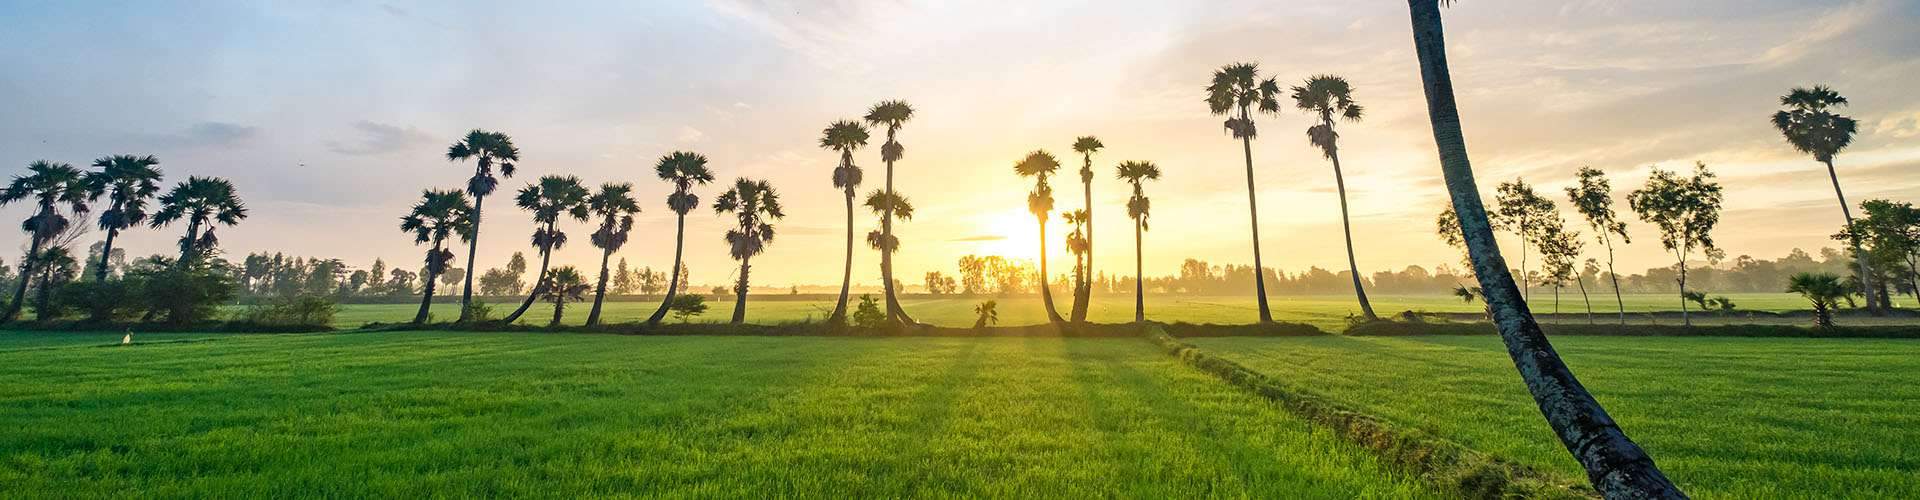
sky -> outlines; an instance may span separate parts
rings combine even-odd
[[[705,206],[737,177],[771,180],[787,207],[775,241],[753,268],[755,287],[838,284],[844,249],[844,204],[830,177],[838,155],[817,146],[822,128],[890,98],[908,101],[917,112],[899,133],[906,155],[896,166],[895,188],[918,208],[913,220],[898,223],[897,275],[909,284],[969,253],[1036,258],[1036,222],[1024,210],[1030,183],[1011,170],[1030,150],[1051,150],[1066,165],[1054,184],[1060,210],[1081,206],[1073,139],[1088,134],[1102,139],[1093,189],[1096,269],[1130,275],[1134,252],[1124,184],[1111,174],[1120,160],[1153,160],[1165,174],[1146,188],[1155,209],[1143,247],[1147,275],[1173,274],[1184,258],[1242,264],[1252,262],[1242,150],[1204,106],[1203,90],[1215,68],[1246,61],[1288,86],[1322,73],[1346,77],[1367,111],[1364,121],[1338,124],[1359,266],[1363,272],[1459,262],[1434,234],[1433,217],[1445,204],[1404,6],[1394,2],[867,1],[545,2],[8,2],[0,8],[0,172],[18,173],[40,158],[82,166],[110,154],[156,154],[170,183],[192,175],[229,177],[247,201],[251,217],[219,234],[230,256],[261,250],[342,259],[362,269],[376,258],[412,266],[424,253],[396,224],[424,189],[462,186],[472,167],[444,159],[445,148],[473,127],[506,132],[523,151],[519,173],[500,185],[509,193],[545,174],[577,175],[590,184],[632,182],[644,205],[631,242],[618,254],[635,267],[665,268],[672,261],[674,218],[651,166],[671,150],[703,152],[720,181],[696,190],[704,207],[687,215],[687,262],[695,283],[725,283],[737,270],[721,238],[730,221]],[[1715,238],[1728,255],[1767,258],[1830,246],[1841,215],[1823,167],[1789,148],[1766,120],[1789,87],[1825,83],[1848,97],[1861,131],[1836,163],[1849,199],[1920,199],[1920,1],[1581,1],[1467,0],[1445,10],[1450,59],[1468,144],[1485,195],[1499,182],[1521,177],[1573,214],[1561,191],[1584,164],[1610,173],[1620,205],[1651,167],[1681,170],[1704,161],[1726,187],[1726,211]],[[1257,117],[1260,136],[1252,145],[1264,261],[1281,271],[1345,267],[1332,169],[1303,134],[1311,119],[1288,104],[1280,114]],[[532,218],[498,197],[487,203],[478,268],[496,267],[528,245]],[[1628,221],[1635,242],[1618,253],[1622,270],[1671,265],[1646,224]],[[169,252],[182,227],[134,230],[120,239],[133,255]],[[574,242],[555,254],[557,264],[597,266],[588,223],[568,222]],[[863,194],[883,181],[879,131],[855,159],[867,172]],[[878,284],[878,254],[862,247],[855,255],[856,284]],[[1055,273],[1071,268],[1056,216],[1048,230]],[[29,206],[0,207],[0,219],[23,219]],[[25,248],[26,235],[8,231],[0,243]],[[864,211],[855,217],[862,235],[878,221]]]

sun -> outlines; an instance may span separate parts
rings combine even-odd
[[[997,237],[997,239],[984,239],[976,242],[975,253],[982,255],[997,255],[1012,259],[1020,259],[1033,260],[1038,251],[1038,230],[1034,216],[1023,209],[1011,209],[984,214],[977,220],[975,235]]]

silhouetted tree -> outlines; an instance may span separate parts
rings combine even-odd
[[[1151,204],[1150,199],[1144,195],[1143,184],[1145,180],[1157,180],[1162,172],[1154,163],[1145,161],[1128,161],[1117,165],[1117,177],[1128,182],[1133,190],[1127,204],[1129,217],[1133,219],[1136,239],[1136,272],[1134,277],[1136,306],[1135,317],[1136,323],[1144,323],[1144,287],[1142,233],[1148,229]]]
[[[833,185],[842,190],[845,198],[847,231],[846,240],[846,253],[842,285],[835,307],[826,322],[833,325],[845,325],[850,288],[855,236],[854,215],[854,200],[857,188],[863,180],[863,170],[853,162],[853,152],[865,146],[870,136],[866,128],[856,121],[841,120],[832,123],[823,131],[820,146],[840,153],[840,160],[833,172]]]
[[[47,246],[53,238],[68,231],[72,221],[58,209],[61,204],[67,205],[74,216],[82,216],[88,213],[87,200],[95,196],[96,190],[83,172],[65,163],[56,163],[42,160],[33,162],[28,166],[29,174],[15,177],[0,194],[0,207],[31,198],[36,202],[36,212],[22,223],[21,229],[30,236],[29,249],[20,266],[19,281],[5,315],[0,321],[10,321],[17,318],[30,281],[38,275]]]
[[[161,208],[151,216],[150,226],[158,228],[183,219],[188,222],[186,234],[180,239],[181,256],[176,265],[185,266],[196,262],[210,253],[217,244],[213,223],[229,226],[236,225],[247,216],[247,210],[237,195],[233,185],[226,179],[195,176],[180,183],[158,198]]]
[[[1796,87],[1780,99],[1780,105],[1788,108],[1772,114],[1771,122],[1797,151],[1809,154],[1825,165],[1848,227],[1853,225],[1854,219],[1837,177],[1832,158],[1850,144],[1858,124],[1849,117],[1833,112],[1833,108],[1848,105],[1848,99],[1822,84],[1810,88]],[[1868,256],[1861,250],[1861,242],[1857,240],[1850,241],[1861,277],[1861,294],[1866,300],[1870,313],[1877,316],[1883,314],[1876,297],[1871,278],[1874,274]]]
[[[593,305],[585,325],[592,326],[600,324],[601,311],[610,275],[608,265],[613,253],[617,252],[628,241],[633,225],[633,215],[642,211],[636,200],[630,194],[633,187],[631,183],[605,183],[586,203],[591,215],[601,219],[600,225],[590,238],[592,245],[603,250],[602,260],[594,292]],[[622,271],[626,270],[622,259]]]
[[[1239,63],[1226,66],[1215,72],[1207,91],[1207,102],[1213,115],[1226,115],[1225,128],[1231,136],[1242,141],[1246,167],[1254,261],[1254,274],[1260,323],[1271,323],[1272,318],[1268,304],[1260,247],[1257,210],[1250,141],[1257,136],[1257,130],[1252,118],[1253,109],[1275,115],[1279,110],[1277,95],[1281,92],[1277,82],[1271,78],[1260,80],[1256,64],[1251,63]]]
[[[1083,201],[1082,218],[1080,225],[1084,226],[1084,234],[1080,239],[1084,248],[1078,252],[1074,302],[1069,316],[1071,321],[1076,323],[1085,322],[1090,303],[1091,279],[1094,273],[1093,266],[1093,207],[1091,199],[1091,184],[1094,177],[1092,155],[1104,147],[1100,140],[1092,136],[1078,137],[1073,145],[1074,151],[1083,155],[1083,166],[1079,172],[1083,185]]]
[[[1786,291],[1800,294],[1811,302],[1815,316],[1815,326],[1825,328],[1834,326],[1832,313],[1837,301],[1850,293],[1837,275],[1823,273],[1803,273],[1791,275]]]
[[[406,216],[401,217],[400,231],[413,233],[416,244],[431,243],[424,260],[425,266],[424,291],[421,304],[412,322],[417,325],[425,323],[428,319],[438,276],[447,270],[455,255],[443,245],[447,236],[456,234],[463,239],[471,237],[472,207],[463,192],[456,190],[425,190],[422,195],[421,201],[417,202]]]
[[[157,167],[159,161],[153,156],[114,155],[96,160],[92,166],[101,169],[86,174],[92,195],[88,201],[95,201],[103,192],[108,198],[108,203],[98,220],[98,225],[106,234],[95,276],[96,281],[105,282],[111,268],[108,260],[114,253],[114,243],[118,232],[145,222],[147,202],[158,193],[162,173]]]
[[[1629,194],[1629,204],[1642,220],[1654,225],[1659,230],[1663,247],[1675,255],[1679,272],[1677,280],[1682,296],[1686,295],[1687,273],[1686,261],[1691,251],[1697,248],[1712,252],[1716,248],[1710,233],[1718,221],[1723,198],[1722,190],[1704,163],[1697,163],[1692,178],[1681,179],[1674,172],[1654,168],[1644,187]],[[1684,324],[1691,325],[1685,298],[1681,302]]]
[[[1361,280],[1361,273],[1358,269],[1352,242],[1350,219],[1343,175],[1338,152],[1338,134],[1335,128],[1335,116],[1354,122],[1361,121],[1364,108],[1353,100],[1351,85],[1343,78],[1331,75],[1320,75],[1309,78],[1304,85],[1292,87],[1292,96],[1298,109],[1316,115],[1318,123],[1308,128],[1307,133],[1310,143],[1320,150],[1333,165],[1340,204],[1344,239],[1354,291],[1365,318],[1372,321],[1378,319],[1368,299]]]
[[[589,288],[583,277],[574,266],[562,266],[546,274],[545,280],[535,286],[541,299],[554,304],[554,314],[548,326],[559,326],[562,321],[566,302],[583,301]]]
[[[744,323],[747,297],[749,286],[750,259],[763,252],[775,237],[774,227],[769,221],[783,218],[784,214],[775,189],[766,181],[741,178],[736,180],[733,187],[716,198],[713,208],[717,214],[730,214],[736,217],[738,226],[726,233],[725,240],[728,244],[730,256],[739,261],[741,266],[735,291],[736,303],[731,320],[734,325]]]
[[[1920,299],[1920,210],[1910,203],[1897,203],[1882,199],[1864,201],[1861,206],[1865,215],[1851,226],[1834,235],[1835,239],[1849,242],[1859,240],[1865,243],[1869,255],[1896,264],[1878,267],[1897,271],[1907,280],[1907,289]]]
[[[1616,298],[1619,323],[1625,325],[1624,302],[1620,289],[1618,275],[1615,271],[1615,252],[1612,239],[1617,235],[1623,245],[1631,242],[1624,223],[1619,220],[1614,210],[1610,183],[1602,171],[1589,167],[1583,167],[1577,172],[1578,186],[1565,188],[1570,201],[1595,232],[1596,237],[1607,249],[1607,269]]]
[[[475,262],[484,201],[497,188],[498,182],[493,173],[496,166],[502,177],[511,178],[515,172],[515,164],[519,159],[519,150],[513,144],[510,137],[503,133],[475,129],[449,147],[446,156],[449,161],[465,161],[471,159],[475,162],[474,175],[467,181],[466,192],[473,197],[472,226],[472,235],[468,240],[467,269],[478,269]],[[473,273],[468,273],[462,292],[460,322],[466,322],[471,319],[472,309]]]
[[[535,276],[534,289],[517,309],[502,319],[504,323],[512,324],[543,294],[553,250],[563,247],[567,241],[567,235],[557,227],[558,220],[564,215],[579,221],[587,221],[590,216],[587,200],[591,194],[577,177],[548,175],[521,189],[515,197],[516,206],[532,213],[536,229],[531,238],[532,245],[537,248],[541,261],[539,271]]]
[[[1523,278],[1523,297],[1530,298],[1530,283],[1525,279],[1528,275],[1528,244],[1539,245],[1546,237],[1546,224],[1557,210],[1552,201],[1538,195],[1524,180],[1516,178],[1513,182],[1502,183],[1498,186],[1496,198],[1497,208],[1490,221],[1497,228],[1513,232],[1521,241],[1521,263],[1520,268]]]
[[[667,272],[670,277],[684,274],[682,259],[683,255],[686,214],[698,205],[698,196],[690,192],[694,185],[704,185],[715,179],[706,164],[708,160],[702,155],[690,152],[676,151],[661,158],[656,165],[656,173],[659,178],[672,184],[675,191],[667,197],[667,206],[676,213],[676,232],[674,265]],[[658,324],[674,304],[674,297],[680,288],[681,280],[671,279],[661,305],[647,321],[649,325]]]
[[[885,193],[893,197],[899,196],[894,188],[893,175],[895,162],[903,158],[904,148],[896,139],[897,133],[904,123],[913,117],[914,111],[907,102],[896,100],[890,100],[875,104],[864,118],[868,125],[886,128],[887,140],[882,146],[882,158],[886,165]],[[886,310],[889,322],[914,323],[899,304],[892,268],[892,250],[881,248],[881,267]],[[893,232],[892,222],[895,214],[890,212],[882,215],[881,231],[889,241],[898,241]]]
[[[1037,283],[1041,293],[1044,307],[1049,321],[1056,324],[1064,322],[1063,318],[1059,316],[1053,302],[1048,282],[1046,242],[1045,230],[1049,212],[1053,209],[1054,201],[1051,188],[1047,180],[1060,166],[1054,156],[1043,150],[1036,150],[1014,166],[1015,173],[1023,177],[1031,177],[1035,179],[1035,186],[1028,196],[1029,211],[1036,217],[1039,230],[1039,273]]]

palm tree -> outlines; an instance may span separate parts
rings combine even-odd
[[[62,204],[67,204],[75,216],[87,213],[86,201],[94,196],[95,190],[83,172],[66,163],[58,163],[42,160],[29,163],[29,175],[15,176],[5,189],[0,191],[0,207],[33,197],[37,205],[37,211],[22,223],[22,230],[30,234],[30,247],[20,266],[20,278],[5,315],[0,321],[10,321],[16,318],[21,310],[28,285],[40,260],[45,245],[57,235],[67,230],[71,221],[57,209]]]
[[[1485,303],[1517,369],[1550,426],[1573,457],[1585,468],[1595,489],[1607,498],[1686,498],[1665,476],[1643,450],[1629,439],[1559,357],[1526,306],[1500,252],[1475,183],[1449,75],[1439,7],[1444,0],[1409,0],[1413,37],[1434,136],[1445,181]]]
[[[547,275],[553,250],[563,247],[567,241],[567,235],[556,227],[562,214],[580,221],[586,221],[590,216],[587,200],[591,194],[577,177],[548,175],[520,190],[517,194],[515,200],[517,206],[532,213],[536,228],[531,239],[532,245],[538,249],[541,259],[540,270],[536,275],[535,288],[516,310],[504,318],[504,323],[510,324],[517,320],[545,291],[543,287],[548,283]]]
[[[608,264],[612,256],[628,241],[633,225],[633,215],[642,211],[636,200],[630,195],[633,187],[631,183],[604,183],[598,192],[586,201],[590,212],[601,219],[600,227],[590,236],[592,245],[603,250],[598,279],[595,288],[594,302],[586,322],[587,327],[598,325],[609,278]]]
[[[1071,229],[1065,238],[1066,248],[1074,258],[1073,277],[1073,283],[1077,292],[1081,284],[1089,281],[1087,269],[1087,253],[1090,243],[1085,234],[1085,229],[1088,219],[1088,211],[1082,210],[1063,211],[1061,215],[1064,221]]]
[[[886,163],[885,192],[891,196],[896,194],[893,185],[894,163],[903,157],[904,148],[896,139],[897,132],[903,124],[913,117],[913,110],[909,104],[898,100],[889,100],[878,103],[871,107],[864,119],[871,126],[886,128],[887,140],[882,146],[882,159]],[[899,304],[892,271],[892,250],[881,249],[881,269],[888,322],[914,323]],[[895,240],[892,225],[894,212],[883,213],[881,231],[887,240]]]
[[[400,231],[414,233],[416,244],[425,243],[432,244],[426,254],[423,299],[413,321],[415,325],[424,324],[428,319],[438,277],[447,271],[454,256],[453,252],[445,248],[444,241],[450,235],[457,235],[464,239],[471,238],[473,227],[471,223],[473,206],[469,203],[464,192],[457,190],[429,190],[423,192],[421,200],[415,204],[408,215],[401,217]]]
[[[187,266],[210,253],[218,241],[211,224],[216,222],[228,226],[236,225],[247,216],[247,209],[237,195],[234,186],[227,179],[194,176],[178,184],[167,193],[157,198],[162,208],[152,215],[149,226],[159,228],[183,219],[188,222],[186,233],[179,241],[181,255],[176,265]]]
[[[729,254],[741,263],[738,279],[735,289],[736,302],[731,321],[732,325],[744,323],[747,295],[749,288],[750,259],[764,251],[775,237],[774,227],[767,219],[777,220],[784,217],[777,193],[767,181],[741,178],[735,181],[735,186],[716,198],[713,208],[719,214],[731,213],[737,218],[738,226],[726,233],[725,240],[729,245]]]
[[[53,305],[54,290],[72,278],[77,262],[65,246],[52,246],[45,249],[35,259],[39,264],[34,276],[33,274],[22,279],[34,279],[39,283],[35,287],[35,310],[36,318],[41,320],[54,319],[58,314]]]
[[[661,305],[647,321],[648,325],[656,325],[665,317],[673,303],[683,269],[682,262],[684,243],[685,217],[688,212],[698,205],[698,196],[690,191],[695,184],[704,185],[715,179],[706,165],[707,159],[702,155],[693,152],[677,151],[661,157],[656,165],[656,174],[660,179],[670,182],[674,187],[674,192],[667,197],[667,205],[676,215],[677,221],[675,253],[673,266],[667,271],[668,287]]]
[[[1838,301],[1848,295],[1848,291],[1838,276],[1827,273],[1810,273],[1802,272],[1790,276],[1789,285],[1786,291],[1800,294],[1809,300],[1815,314],[1815,327],[1826,328],[1834,326],[1831,313]]]
[[[1078,323],[1085,321],[1090,302],[1091,283],[1093,256],[1092,248],[1093,232],[1091,193],[1091,183],[1094,177],[1091,155],[1104,147],[1100,140],[1093,136],[1083,136],[1076,139],[1072,149],[1083,155],[1083,168],[1079,171],[1083,185],[1084,236],[1085,250],[1081,258],[1084,262],[1082,269],[1083,273],[1076,282],[1075,299],[1070,315],[1071,321]]]
[[[553,270],[537,287],[541,299],[554,304],[554,314],[548,326],[559,326],[562,320],[566,303],[582,301],[589,286],[574,266],[562,266]]]
[[[1308,128],[1307,135],[1311,144],[1321,150],[1323,154],[1333,165],[1341,211],[1343,233],[1353,286],[1365,319],[1378,320],[1365,292],[1354,254],[1348,205],[1342,169],[1339,158],[1335,122],[1336,116],[1352,122],[1361,121],[1364,107],[1353,101],[1351,85],[1342,77],[1330,75],[1319,75],[1310,78],[1301,86],[1292,87],[1292,96],[1298,109],[1314,114],[1318,119],[1318,123]]]
[[[1226,66],[1215,72],[1211,83],[1207,88],[1209,109],[1215,115],[1226,115],[1225,128],[1232,137],[1242,140],[1245,160],[1254,256],[1254,271],[1260,323],[1271,323],[1272,319],[1264,285],[1264,267],[1260,254],[1257,209],[1255,197],[1250,141],[1258,135],[1252,116],[1253,110],[1276,115],[1280,109],[1276,95],[1281,92],[1277,83],[1273,78],[1260,80],[1256,64],[1250,63],[1239,63]]]
[[[144,222],[147,216],[146,207],[148,202],[158,191],[162,173],[157,167],[159,161],[153,156],[117,155],[98,159],[91,165],[102,170],[87,173],[87,178],[94,195],[88,201],[95,201],[102,192],[108,196],[110,202],[98,219],[98,225],[106,234],[101,254],[101,260],[96,270],[96,281],[104,282],[109,274],[109,262],[117,234],[121,231]]]
[[[1848,105],[1848,99],[1822,84],[1809,88],[1796,87],[1780,99],[1780,104],[1788,108],[1772,114],[1772,123],[1796,150],[1810,155],[1825,165],[1848,227],[1853,227],[1854,219],[1839,182],[1832,158],[1850,144],[1857,127],[1856,121],[1846,116],[1834,113],[1831,108]],[[1850,243],[1860,275],[1861,292],[1871,314],[1879,316],[1884,314],[1876,295],[1877,290],[1870,281],[1874,275],[1867,254],[1862,250],[1860,238],[1850,238]]]
[[[820,143],[821,147],[839,152],[841,156],[839,163],[833,171],[833,185],[842,190],[845,196],[847,225],[846,254],[842,287],[834,310],[827,322],[832,325],[845,325],[850,284],[855,233],[854,224],[854,201],[856,189],[863,180],[863,171],[853,161],[853,153],[859,148],[865,146],[870,136],[868,130],[857,121],[841,120],[833,123],[824,130]]]
[[[511,178],[515,172],[515,164],[519,159],[519,151],[513,144],[510,137],[503,133],[474,129],[463,138],[449,147],[446,156],[449,161],[463,161],[471,159],[475,162],[474,174],[467,183],[466,192],[473,197],[473,207],[471,219],[472,233],[468,239],[467,270],[477,270],[475,262],[484,199],[497,189],[498,181],[493,174],[496,165],[502,177]],[[464,278],[459,322],[469,322],[472,312],[472,296],[475,272],[468,272]]]
[[[871,191],[863,204],[876,214],[884,216],[891,214],[903,220],[912,220],[914,209],[910,201],[903,196],[888,193],[882,190]],[[867,238],[868,246],[886,253],[896,252],[899,247],[899,240],[895,237],[878,230],[868,232]]]
[[[1143,184],[1145,180],[1157,180],[1160,176],[1160,170],[1154,163],[1145,161],[1126,161],[1117,166],[1117,177],[1128,182],[1132,187],[1132,193],[1127,205],[1129,217],[1133,219],[1136,239],[1136,265],[1135,284],[1136,312],[1135,317],[1136,323],[1144,323],[1144,282],[1142,250],[1142,233],[1148,229],[1148,221],[1150,213],[1150,199],[1144,195]]]
[[[1058,315],[1050,292],[1049,275],[1047,269],[1046,234],[1045,228],[1049,212],[1053,209],[1054,201],[1051,188],[1046,179],[1061,167],[1054,156],[1043,150],[1036,150],[1014,166],[1015,173],[1023,177],[1035,177],[1035,186],[1028,196],[1029,210],[1037,219],[1039,230],[1039,277],[1038,282],[1047,316],[1049,321],[1056,324],[1063,323],[1064,319]]]

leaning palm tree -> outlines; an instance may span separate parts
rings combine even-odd
[[[1847,226],[1853,228],[1854,220],[1838,179],[1832,158],[1850,144],[1857,127],[1856,121],[1846,116],[1835,113],[1831,109],[1848,104],[1848,100],[1829,87],[1817,85],[1811,88],[1796,87],[1780,99],[1780,104],[1788,108],[1772,114],[1772,123],[1796,150],[1809,154],[1826,166]],[[1867,254],[1863,251],[1859,237],[1850,237],[1850,244],[1859,271],[1861,292],[1871,314],[1878,316],[1884,314],[1877,299],[1877,289],[1871,282],[1874,275]]]
[[[1144,282],[1142,250],[1142,233],[1147,230],[1150,211],[1150,199],[1144,195],[1143,184],[1145,180],[1157,180],[1160,176],[1160,169],[1153,162],[1139,161],[1126,161],[1117,166],[1117,177],[1128,182],[1132,188],[1132,194],[1127,203],[1128,215],[1135,221],[1136,253],[1135,295],[1136,301],[1135,322],[1144,324]]]
[[[466,269],[476,270],[475,261],[484,199],[497,189],[498,181],[492,172],[496,166],[502,177],[511,178],[515,172],[515,163],[519,161],[519,151],[513,144],[510,137],[503,133],[474,129],[463,138],[449,147],[446,156],[449,161],[475,160],[475,169],[466,186],[466,192],[473,197],[472,234],[468,241]],[[479,272],[467,272],[464,278],[459,321],[464,322],[471,320],[474,277]]]
[[[95,279],[103,283],[108,276],[110,267],[108,263],[114,249],[114,242],[119,232],[144,222],[147,216],[147,203],[157,194],[162,173],[157,167],[159,161],[153,156],[117,155],[98,159],[91,165],[100,169],[86,174],[95,198],[104,193],[109,198],[108,203],[98,220],[98,225],[106,234]]]
[[[741,263],[735,290],[736,302],[731,319],[731,324],[743,324],[745,317],[746,303],[749,286],[750,259],[764,251],[775,237],[774,227],[768,220],[776,220],[784,217],[777,193],[767,181],[742,178],[735,180],[734,187],[717,197],[713,206],[716,213],[734,215],[738,223],[737,227],[728,231],[725,236],[730,255]]]
[[[537,287],[540,291],[540,299],[554,304],[553,315],[549,327],[559,326],[563,318],[566,303],[582,301],[590,287],[576,268],[572,266],[563,266],[553,270]]]
[[[893,184],[894,163],[903,158],[904,148],[896,139],[897,133],[904,123],[912,118],[914,111],[907,102],[896,100],[888,100],[875,104],[863,118],[870,126],[886,128],[887,140],[882,146],[882,159],[886,163],[885,192],[891,195],[896,195]],[[899,304],[892,269],[892,250],[881,249],[881,267],[887,317],[890,323],[914,323]],[[892,223],[895,214],[890,212],[882,215],[881,232],[890,240],[894,239]]]
[[[1309,78],[1302,86],[1292,87],[1292,96],[1298,109],[1315,115],[1319,122],[1308,128],[1307,135],[1311,144],[1321,150],[1324,156],[1332,162],[1341,211],[1343,232],[1352,282],[1361,309],[1367,321],[1378,319],[1367,297],[1357,265],[1352,241],[1349,211],[1342,170],[1338,153],[1338,134],[1335,128],[1335,116],[1354,122],[1361,121],[1363,114],[1363,107],[1353,101],[1351,85],[1342,77],[1330,75],[1320,75]]]
[[[409,213],[401,218],[400,230],[414,234],[416,244],[426,243],[430,244],[424,263],[423,296],[421,304],[412,322],[416,325],[424,324],[428,319],[438,277],[448,270],[455,255],[444,244],[449,235],[456,235],[464,239],[472,237],[472,205],[468,201],[465,193],[459,190],[429,190],[423,191],[421,200],[414,205]]]
[[[1686,497],[1665,477],[1644,450],[1629,439],[1559,357],[1526,306],[1501,254],[1473,175],[1449,75],[1439,7],[1444,0],[1409,0],[1413,37],[1431,124],[1444,178],[1463,239],[1489,313],[1517,369],[1543,415],[1571,455],[1584,467],[1594,488],[1607,498],[1682,498]]]
[[[1260,254],[1257,209],[1250,141],[1258,135],[1252,117],[1253,110],[1277,115],[1279,108],[1277,96],[1280,92],[1277,82],[1271,78],[1260,80],[1256,65],[1252,63],[1239,63],[1226,66],[1215,72],[1211,83],[1207,88],[1209,110],[1216,115],[1226,115],[1225,128],[1231,136],[1242,141],[1245,160],[1254,256],[1254,271],[1260,323],[1271,323],[1272,319],[1264,285],[1264,268]]]
[[[603,254],[598,277],[594,290],[594,302],[586,322],[587,326],[598,326],[609,279],[608,264],[612,256],[628,241],[634,222],[633,215],[642,211],[636,200],[630,195],[633,187],[631,183],[604,183],[599,191],[587,200],[587,206],[592,215],[601,219],[600,227],[590,236],[592,245],[601,249]]]
[[[708,159],[697,153],[677,151],[661,157],[656,165],[656,174],[660,179],[670,182],[674,187],[674,192],[667,197],[667,206],[676,213],[677,225],[673,266],[667,272],[668,287],[661,305],[647,320],[647,324],[656,325],[665,317],[673,303],[683,271],[682,263],[686,214],[698,205],[698,196],[691,192],[693,185],[705,185],[715,178],[706,165]]]
[[[68,230],[72,221],[58,209],[60,205],[67,205],[73,214],[82,215],[88,212],[86,201],[95,195],[94,185],[89,182],[83,172],[66,163],[56,163],[42,160],[31,162],[28,175],[15,176],[7,187],[0,191],[0,206],[32,198],[38,209],[22,223],[22,230],[30,234],[29,249],[20,266],[19,281],[4,316],[0,316],[0,321],[9,321],[16,318],[21,310],[28,286],[40,261],[45,246],[58,235]]]
[[[854,224],[854,201],[856,190],[863,179],[863,172],[853,161],[853,153],[859,148],[865,146],[870,136],[868,130],[857,121],[841,120],[833,123],[824,130],[820,143],[821,147],[840,152],[840,162],[833,171],[833,185],[842,190],[845,196],[847,225],[846,254],[842,286],[835,308],[827,321],[832,325],[844,325],[850,288],[855,233]]]
[[[1041,292],[1044,307],[1049,321],[1056,324],[1063,323],[1064,319],[1058,314],[1051,296],[1047,267],[1046,234],[1045,228],[1049,212],[1053,209],[1054,201],[1051,188],[1046,179],[1061,167],[1054,156],[1043,150],[1036,150],[1015,165],[1014,170],[1019,176],[1035,178],[1035,186],[1028,196],[1029,211],[1036,217],[1039,229],[1039,274],[1038,285]]]
[[[1075,284],[1074,302],[1069,316],[1072,322],[1084,322],[1088,311],[1090,300],[1093,254],[1092,250],[1093,230],[1091,192],[1091,183],[1094,177],[1091,155],[1104,147],[1100,140],[1092,136],[1083,136],[1076,139],[1072,149],[1083,155],[1083,168],[1079,171],[1083,186],[1083,215],[1084,233],[1082,237],[1085,247],[1080,259],[1084,262]]]
[[[537,300],[542,296],[553,251],[564,246],[568,236],[557,228],[557,221],[564,215],[580,221],[587,221],[590,216],[587,200],[591,194],[577,177],[548,175],[520,190],[517,194],[515,200],[517,206],[532,213],[536,228],[531,238],[532,245],[537,248],[541,258],[540,270],[535,276],[535,287],[519,307],[503,319],[503,323],[512,324]]]
[[[161,208],[152,215],[149,226],[159,228],[183,219],[187,221],[187,231],[179,241],[181,255],[176,265],[187,266],[210,254],[219,241],[214,233],[214,223],[229,226],[236,225],[247,216],[247,209],[237,195],[234,186],[227,179],[195,176],[180,183],[158,198]]]

